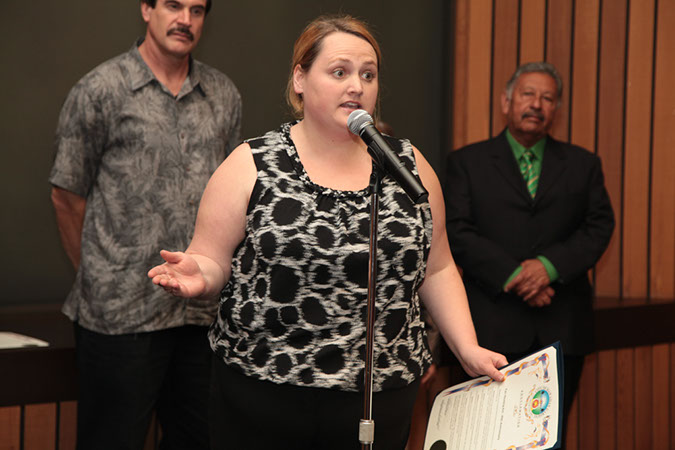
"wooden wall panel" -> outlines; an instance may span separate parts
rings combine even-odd
[[[469,0],[455,0],[454,38],[456,43],[454,47],[453,76],[454,81],[451,98],[453,102],[452,127],[452,141],[450,150],[458,148],[469,143],[467,138],[466,103],[467,70],[468,62],[468,49],[466,44],[468,41],[468,15]]]
[[[667,395],[670,391],[670,344],[661,344],[653,347],[652,362],[653,360],[653,376],[651,385],[652,389],[652,410],[650,414],[652,418],[652,428],[653,444],[652,448],[655,450],[669,450],[670,446],[669,425],[669,403],[663,399],[668,399]]]
[[[491,73],[484,68],[491,66],[492,34],[492,0],[472,0],[469,5],[468,36],[468,55],[467,69],[466,114],[467,118],[466,129],[466,136],[469,142],[477,141],[489,135],[490,112],[491,106],[490,101]]]
[[[578,448],[581,450],[597,449],[597,431],[598,399],[597,395],[598,389],[598,379],[597,375],[598,367],[598,353],[586,357],[579,388],[578,397],[579,405],[578,428],[578,436],[570,438],[578,440]]]
[[[616,350],[598,352],[598,389],[597,393],[598,403],[598,409],[601,413],[597,415],[598,450],[614,450],[617,448],[616,437],[617,411],[616,407],[617,403],[616,394],[617,387],[616,366]]]
[[[56,448],[56,403],[45,404],[27,405],[24,408],[24,450],[51,450]]]
[[[597,122],[597,153],[602,159],[606,185],[616,216],[622,217],[622,169],[624,89],[624,73],[626,41],[626,22],[627,0],[614,0],[607,2],[603,2],[601,10],[600,59]],[[619,219],[609,246],[596,269],[596,292],[598,296],[619,298],[621,294],[620,275],[622,223]]]
[[[546,9],[547,1],[539,0],[521,0],[520,31],[520,51],[519,64],[535,61],[543,61],[545,58],[545,41]]]
[[[495,2],[494,16],[500,18],[494,22],[492,77],[492,116],[491,137],[499,134],[505,127],[505,120],[501,110],[501,97],[507,82],[517,67],[518,48],[517,43],[519,16],[519,0],[504,0]]]
[[[492,17],[483,21],[492,23],[492,59],[470,67],[462,80],[455,78],[454,95],[464,101],[451,106],[453,117],[454,135],[464,137],[454,142],[454,148],[489,137],[501,131],[504,124],[499,107],[498,95],[513,68],[512,55],[516,47],[518,63],[545,59],[557,66],[564,80],[566,93],[553,134],[597,153],[602,159],[607,186],[616,215],[617,226],[609,248],[592,274],[597,297],[595,306],[631,307],[640,304],[675,301],[675,118],[675,0],[519,0],[516,11],[516,0],[493,0]],[[640,347],[613,349],[589,355],[568,427],[567,449],[611,449],[630,450],[675,448],[675,343]],[[485,131],[484,124],[467,118],[471,100],[480,99],[473,111],[476,115],[484,103],[484,92],[472,93],[486,82],[474,78],[480,69],[492,77],[491,130]],[[475,26],[462,29],[461,24],[455,37],[455,62],[470,55],[477,42],[472,36]],[[456,1],[457,21],[476,20],[474,4],[460,11],[465,0]],[[515,26],[519,36],[508,38]],[[637,327],[649,327],[650,323],[636,323]],[[472,129],[468,120],[481,125]],[[489,8],[478,5],[485,15]]]
[[[20,448],[21,426],[21,406],[13,406],[11,407],[4,407],[0,408],[0,450],[16,450]]]
[[[0,450],[48,450],[52,449],[65,450],[76,450],[76,424],[77,402],[73,401],[64,401],[66,402],[6,407],[0,407]],[[158,444],[161,433],[156,416],[153,415],[144,446],[144,450],[152,450],[158,448]]]
[[[574,21],[575,25],[573,34],[572,83],[565,87],[570,91],[570,141],[591,151],[595,152],[596,113],[598,57],[599,19],[600,15],[599,0],[584,0],[576,3]]]
[[[616,393],[617,401],[617,450],[630,450],[634,448],[635,436],[635,429],[633,419],[635,408],[635,396],[633,387],[635,383],[635,378],[634,349],[622,349],[617,351],[617,389]]]
[[[563,439],[565,440],[566,450],[578,450],[578,435],[579,431],[578,429],[579,425],[578,421],[579,413],[579,397],[577,396],[573,402],[570,412],[568,420],[567,429],[567,434]]]
[[[651,225],[650,291],[652,300],[667,300],[675,297],[675,223],[675,155],[675,91],[674,87],[675,75],[675,0],[660,0],[657,7],[658,15],[656,47],[653,131]]]
[[[634,413],[635,435],[635,444],[636,448],[652,448],[652,419],[651,415],[652,407],[652,394],[651,390],[652,372],[652,349],[648,347],[635,348],[635,408]]]
[[[62,402],[58,405],[59,411],[59,450],[75,450],[76,446],[76,440],[77,420],[76,416],[77,412],[77,402],[73,401],[69,401],[67,402]]]
[[[569,112],[570,86],[572,35],[573,2],[552,1],[548,3],[546,46],[546,61],[554,65],[559,72],[562,79],[564,88],[562,98],[562,102],[558,110],[551,134],[554,138],[564,141],[569,141]]]
[[[652,89],[654,34],[654,22],[655,0],[642,0],[638,6],[631,5],[629,19],[626,91],[624,173],[623,191],[624,207],[622,220],[623,226],[623,242],[622,291],[624,299],[646,299],[648,294],[648,279],[647,279],[649,195],[652,105],[651,99]]]
[[[668,427],[670,435],[670,448],[675,450],[675,412],[673,406],[675,402],[675,343],[670,345],[670,368],[669,372],[670,378],[669,384],[670,388],[669,390],[670,394],[669,399],[670,408],[669,413],[669,425]]]

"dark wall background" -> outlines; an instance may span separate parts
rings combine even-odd
[[[145,30],[138,1],[109,1],[69,0],[65,2],[3,0],[3,15],[8,18],[0,29],[0,85],[3,89],[0,105],[0,134],[2,145],[0,156],[0,190],[3,200],[0,210],[0,305],[60,303],[69,290],[74,274],[60,244],[49,196],[48,176],[53,159],[53,135],[59,110],[70,88],[84,74],[103,61],[127,50]],[[322,13],[346,12],[366,20],[374,29],[384,55],[380,86],[383,119],[391,124],[398,136],[410,138],[438,171],[445,151],[445,87],[441,80],[447,79],[444,19],[448,16],[444,0],[377,0],[368,2],[352,0],[263,0],[231,1],[215,0],[195,57],[229,74],[240,90],[244,101],[243,137],[251,137],[273,128],[290,117],[283,96],[290,63],[293,42],[307,22]]]

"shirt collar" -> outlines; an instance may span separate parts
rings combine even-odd
[[[516,159],[519,160],[523,154],[527,149],[515,139],[507,128],[506,131],[506,137]],[[538,160],[542,160],[544,151],[546,144],[547,137],[545,136],[534,144],[530,149],[534,154]]]
[[[138,48],[144,40],[144,37],[140,37],[134,44],[130,50],[129,53],[134,64],[131,65],[129,72],[132,90],[137,90],[156,79],[155,75],[142,58]],[[202,94],[207,95],[200,83],[200,70],[199,65],[195,63],[191,54],[189,61],[190,66],[187,77],[188,85],[183,87],[179,96],[185,95],[189,92],[198,87]]]

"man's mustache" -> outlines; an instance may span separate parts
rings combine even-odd
[[[171,29],[167,31],[167,36],[178,33],[183,34],[188,37],[189,40],[192,41],[194,40],[194,36],[190,30],[186,27],[176,27]]]
[[[527,119],[525,118],[532,117],[537,118],[537,119],[542,121],[544,120],[544,116],[541,112],[537,111],[530,111],[523,113],[522,118],[523,119]]]

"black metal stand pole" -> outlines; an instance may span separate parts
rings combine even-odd
[[[373,449],[375,423],[372,417],[372,399],[374,352],[374,332],[377,272],[377,248],[379,197],[381,175],[379,170],[374,166],[371,187],[371,204],[369,250],[369,262],[367,308],[365,372],[364,381],[364,407],[363,416],[359,425],[359,438],[362,450]]]

